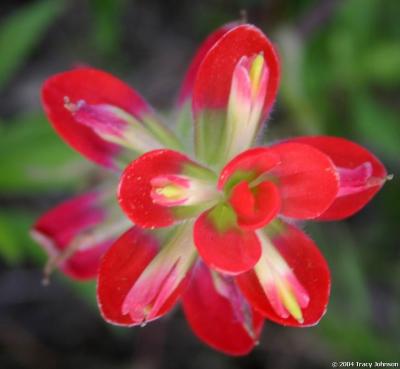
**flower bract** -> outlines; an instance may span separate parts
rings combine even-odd
[[[326,136],[295,137],[265,145],[260,139],[276,98],[280,77],[280,62],[274,45],[257,27],[248,24],[230,23],[215,31],[200,47],[186,73],[177,101],[177,121],[195,134],[192,141],[177,128],[168,125],[135,90],[108,73],[89,67],[75,69],[52,76],[44,84],[42,92],[43,105],[50,122],[65,141],[87,158],[119,175],[119,185],[112,187],[109,183],[61,204],[38,219],[31,233],[50,255],[47,273],[56,266],[73,278],[84,279],[96,277],[98,305],[105,320],[116,325],[139,326],[163,316],[180,302],[189,325],[200,339],[215,349],[231,355],[243,355],[251,351],[258,341],[265,319],[287,326],[303,327],[317,324],[327,310],[331,281],[328,265],[315,243],[300,227],[306,221],[344,219],[354,214],[372,199],[388,177],[382,163],[368,150],[346,139]]]

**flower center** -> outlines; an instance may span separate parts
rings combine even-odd
[[[241,227],[249,229],[257,229],[266,225],[275,218],[279,211],[281,203],[280,195],[277,187],[273,182],[267,180],[251,187],[247,181],[242,181],[233,187],[229,200],[238,217],[238,223]]]

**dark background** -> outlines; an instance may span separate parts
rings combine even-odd
[[[290,1],[244,0],[190,1],[134,0],[48,1],[2,1],[0,7],[0,367],[7,369],[119,368],[142,369],[330,368],[332,361],[400,361],[400,269],[399,256],[400,196],[398,175],[400,166],[399,84],[400,80],[400,2],[396,0]],[[132,84],[155,106],[164,112],[169,112],[186,67],[196,47],[207,34],[225,22],[237,19],[241,9],[246,9],[249,21],[263,29],[276,44],[282,58],[283,76],[279,97],[266,134],[266,141],[301,134],[333,134],[353,139],[376,153],[395,176],[363,211],[348,221],[326,224],[310,224],[306,229],[319,244],[331,267],[333,278],[331,301],[326,315],[318,327],[306,329],[283,328],[272,323],[266,324],[260,345],[246,358],[231,358],[211,350],[194,337],[178,309],[168,316],[143,328],[126,329],[112,327],[101,320],[95,302],[94,283],[75,284],[57,272],[48,288],[41,286],[41,268],[45,261],[45,253],[29,238],[28,229],[37,216],[60,201],[88,187],[100,170],[67,147],[51,129],[42,113],[39,98],[41,84],[49,76],[78,64],[88,64],[105,69]]]

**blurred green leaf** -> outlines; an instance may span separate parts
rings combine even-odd
[[[370,360],[395,359],[396,347],[390,336],[380,334],[371,323],[373,315],[371,297],[367,283],[367,273],[363,267],[362,254],[357,252],[362,249],[357,247],[358,243],[364,246],[369,246],[348,229],[345,223],[320,225],[310,224],[307,228],[323,252],[331,268],[332,276],[332,286],[331,297],[327,313],[318,327],[318,333],[330,342],[331,347],[336,351],[336,355],[345,356],[348,360],[357,359]]]
[[[304,75],[303,71],[304,67],[304,46],[302,41],[293,29],[287,28],[282,28],[277,36],[280,47],[283,69],[285,72],[282,77],[281,95],[284,102],[300,132],[307,134],[315,134],[319,133],[321,129],[318,117],[311,101],[305,90]]]
[[[11,79],[38,42],[40,41],[44,33],[57,16],[62,10],[65,2],[61,0],[57,1],[46,0],[48,1],[38,1],[20,8],[3,21],[0,27],[0,88]]]
[[[332,288],[332,298],[333,302],[329,308],[330,314],[344,316],[359,324],[368,321],[371,313],[365,275],[362,269],[362,261],[360,255],[356,252],[357,246],[352,233],[344,224],[321,225],[311,224],[306,228],[312,235],[332,266],[332,279],[334,282]]]
[[[335,23],[335,29],[344,31],[353,41],[357,47],[354,51],[356,52],[363,47],[368,47],[370,38],[375,32],[376,23],[380,8],[382,8],[382,4],[381,0],[348,0],[341,3],[339,10],[337,19]]]
[[[364,70],[366,77],[374,82],[380,83],[390,87],[396,85],[400,82],[400,46],[398,42],[386,42],[369,49],[364,58]]]
[[[390,108],[386,108],[378,104],[373,98],[368,95],[359,93],[356,97],[353,98],[354,116],[354,123],[360,137],[361,137],[370,142],[375,146],[387,154],[390,154],[398,156],[400,144],[400,134],[398,117]]]
[[[13,209],[15,210],[4,211],[0,212],[0,256],[2,259],[10,264],[16,264],[24,260],[35,260],[39,263],[43,263],[45,259],[45,254],[35,242],[30,238],[29,231],[33,223],[36,215],[32,213]]]
[[[48,189],[75,189],[83,174],[93,167],[78,154],[68,147],[60,140],[42,114],[18,119],[0,127],[0,135],[2,141],[0,147],[0,166],[2,170],[0,174],[0,191],[6,191],[10,193],[16,193],[24,191],[42,191]]]
[[[95,25],[93,28],[93,37],[99,51],[107,55],[117,52],[120,46],[121,32],[121,17],[123,13],[123,9],[125,4],[125,0],[91,0],[90,4],[91,4],[92,13],[94,17]]]
[[[330,341],[332,345],[338,352],[349,360],[388,361],[395,361],[398,357],[398,348],[395,343],[387,337],[381,337],[372,329],[367,325],[359,324],[353,320],[347,319],[346,316],[330,316],[329,319],[324,319],[321,324],[321,328],[324,336]]]
[[[22,254],[22,249],[18,247],[18,245],[15,239],[15,235],[12,231],[12,227],[10,226],[8,218],[4,214],[0,214],[0,254],[4,260],[11,264],[18,262],[21,258]]]

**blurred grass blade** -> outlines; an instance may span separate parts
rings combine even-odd
[[[119,51],[121,36],[121,19],[126,1],[124,0],[91,0],[90,4],[95,23],[93,29],[93,37],[98,50],[105,55],[111,55]]]
[[[280,93],[283,101],[286,105],[294,119],[293,120],[301,134],[319,134],[321,129],[319,120],[312,104],[305,90],[305,84],[303,79],[304,71],[304,45],[296,33],[294,29],[288,28],[282,28],[278,34],[277,37],[279,43],[282,63],[282,68],[285,72],[282,77],[282,81]]]
[[[57,1],[45,0],[47,1],[38,1],[20,8],[6,18],[0,26],[0,89],[12,78],[37,44],[42,38],[44,33],[62,10],[65,2],[61,0]]]
[[[388,362],[398,360],[398,348],[395,342],[391,341],[388,336],[380,336],[372,329],[367,325],[358,323],[348,319],[344,316],[340,317],[334,317],[330,316],[330,319],[323,320],[320,326],[320,332],[324,335],[326,339],[330,341],[331,347],[340,357],[352,357],[358,360],[373,361],[379,361],[383,359]]]
[[[17,193],[29,191],[62,190],[75,188],[84,177],[89,168],[94,168],[75,152],[64,144],[55,133],[42,115],[20,117],[0,128],[1,143],[0,148],[0,192]]]
[[[360,93],[353,97],[354,111],[354,120],[358,135],[374,145],[387,155],[394,155],[398,157],[400,141],[400,134],[398,117],[396,115],[389,107],[385,107],[376,102],[370,95]]]
[[[42,265],[46,258],[44,251],[32,240],[29,234],[29,230],[33,223],[37,215],[26,211],[10,210],[4,211],[0,211],[0,259],[10,265],[14,265],[20,263],[24,260],[31,260],[36,261]]]
[[[398,42],[392,41],[390,42],[386,42],[369,49],[366,54],[364,61],[365,74],[370,81],[389,87],[396,87],[400,81],[400,47]]]

